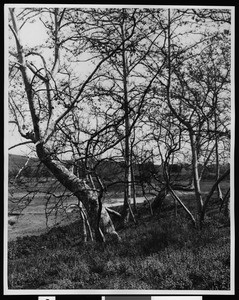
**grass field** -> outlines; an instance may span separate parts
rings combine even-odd
[[[37,236],[28,236],[22,237],[8,243],[8,283],[9,289],[100,289],[175,290],[230,290],[230,222],[218,209],[219,205],[216,199],[213,199],[203,229],[199,231],[193,228],[184,211],[179,206],[176,217],[174,213],[174,207],[170,201],[165,203],[163,211],[159,214],[150,215],[148,210],[140,204],[137,224],[130,223],[127,227],[118,231],[123,241],[116,245],[109,243],[102,245],[91,242],[83,243],[81,235],[81,222],[75,218],[73,222],[60,227],[54,228],[48,232]],[[194,205],[194,195],[190,193],[181,197],[190,206]],[[209,183],[205,183],[204,190],[208,189]],[[227,186],[229,182],[225,182],[223,188]]]

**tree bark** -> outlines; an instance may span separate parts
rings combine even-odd
[[[121,26],[122,44],[122,55],[123,77],[123,83],[124,99],[123,104],[125,116],[125,147],[124,151],[125,169],[124,179],[125,183],[124,192],[124,208],[122,213],[123,219],[123,223],[127,223],[129,219],[130,215],[135,223],[136,223],[133,212],[131,206],[130,200],[131,188],[131,168],[130,163],[131,165],[130,156],[130,121],[129,110],[128,91],[127,87],[128,69],[126,55],[125,44],[124,39],[125,41],[125,35],[124,22]],[[124,9],[123,12],[124,14]]]
[[[85,182],[85,181],[80,179],[73,174],[58,161],[54,160],[46,148],[42,143],[37,143],[36,148],[37,154],[42,163],[51,171],[58,181],[76,196],[80,202],[82,202],[87,212],[88,217],[91,228],[95,230],[95,236],[96,240],[100,238],[97,233],[98,224],[97,220],[98,220],[99,205],[98,200],[98,193],[90,188]],[[115,230],[115,228],[108,213],[104,207],[102,207],[100,224],[100,228],[102,232],[106,239],[112,239],[119,242],[120,238]]]
[[[132,195],[134,208],[134,212],[137,213],[137,209],[136,194],[136,189],[135,182],[134,171],[133,164],[132,155],[132,151],[131,153],[131,166],[130,164],[131,172],[131,179],[132,185],[131,183],[132,191]]]
[[[200,229],[201,227],[201,218],[203,210],[203,202],[200,185],[200,179],[198,169],[198,161],[196,145],[195,137],[192,131],[189,132],[190,138],[191,147],[192,155],[192,161],[193,177],[195,192],[196,201],[197,205],[196,223],[196,227]]]
[[[216,182],[219,179],[220,175],[220,168],[219,155],[219,151],[218,147],[219,147],[218,135],[216,133],[215,138],[215,146],[216,164]],[[218,119],[216,108],[214,111],[214,121],[215,131],[219,130],[218,129]],[[218,182],[217,189],[218,197],[222,203],[223,200],[223,197],[220,185]],[[214,106],[218,105],[217,104],[217,94],[215,98],[215,102]]]

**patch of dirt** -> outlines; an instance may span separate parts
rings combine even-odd
[[[22,237],[28,235],[39,235],[45,233],[55,226],[63,226],[75,221],[78,214],[73,212],[72,210],[68,212],[62,210],[56,215],[51,215],[46,222],[45,206],[39,199],[35,199],[20,213],[9,214],[8,219],[8,224],[7,237],[9,241],[14,240],[19,237]],[[77,203],[72,199],[72,203],[68,202],[68,205]]]

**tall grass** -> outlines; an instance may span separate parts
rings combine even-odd
[[[183,212],[179,209],[177,218],[169,211],[163,215],[148,216],[143,213],[137,225],[131,224],[119,232],[122,238],[122,242],[116,245],[111,243],[100,245],[92,242],[84,244],[81,239],[79,221],[66,226],[54,229],[47,234],[39,236],[25,237],[9,243],[8,259],[9,289],[137,289],[180,290],[225,290],[230,289],[230,228],[224,225],[226,220],[217,213],[206,219],[204,228],[200,231],[194,229]]]

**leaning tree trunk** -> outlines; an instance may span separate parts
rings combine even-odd
[[[51,77],[54,81],[54,74],[56,74],[58,70],[57,66],[59,62],[59,49],[58,45],[56,48],[55,62],[51,74],[47,73],[45,77],[33,68],[31,68],[26,59],[23,45],[21,43],[17,22],[14,11],[14,8],[10,8],[10,15],[12,22],[12,26],[10,26],[16,41],[17,59],[22,76],[28,102],[34,133],[28,133],[24,135],[27,138],[31,138],[34,143],[36,143],[36,148],[37,154],[41,162],[51,171],[58,181],[76,196],[83,204],[86,209],[91,227],[95,230],[96,238],[100,237],[101,238],[103,234],[107,234],[115,239],[119,240],[119,239],[112,222],[105,208],[102,209],[101,216],[101,223],[100,221],[101,228],[98,228],[98,219],[99,205],[97,192],[92,190],[88,185],[66,169],[61,163],[53,158],[41,140],[42,138],[41,131],[39,126],[40,122],[37,110],[38,104],[35,103],[35,98],[32,85],[34,81],[27,75],[27,70],[30,69],[34,74],[33,78],[38,77],[46,87],[47,97],[50,96],[50,88],[49,81]],[[51,100],[48,98],[49,104],[49,121],[50,121],[52,114]],[[51,132],[50,128],[52,124],[48,123],[48,138],[50,137],[49,132]],[[56,22],[56,34],[59,26],[60,26],[60,22]],[[92,74],[93,75],[104,60],[101,61],[101,62]],[[61,117],[62,117],[71,110],[66,110]],[[55,17],[57,14],[57,9],[55,12]],[[92,75],[87,79],[91,78]],[[102,234],[97,234],[101,232]],[[87,80],[85,82],[86,85]]]
[[[82,202],[87,212],[88,217],[90,225],[93,229],[95,233],[96,240],[102,241],[102,234],[105,235],[106,239],[110,239],[119,242],[120,238],[115,230],[114,226],[108,213],[104,207],[102,207],[101,213],[100,228],[98,228],[98,219],[99,207],[98,196],[97,192],[92,190],[85,182],[73,174],[58,161],[53,159],[48,151],[41,142],[36,146],[37,154],[40,160],[53,174],[59,182],[76,196],[80,202]]]

